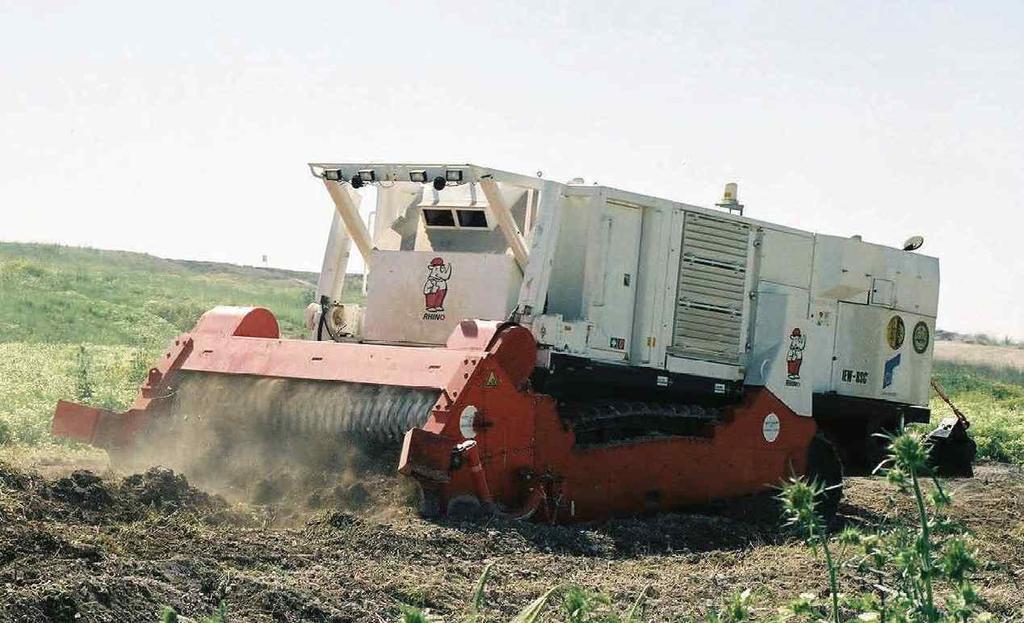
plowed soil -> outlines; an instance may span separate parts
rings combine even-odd
[[[734,590],[753,589],[757,613],[763,618],[800,592],[825,592],[826,581],[822,563],[779,527],[760,499],[686,513],[614,520],[594,525],[557,527],[520,523],[492,517],[463,522],[422,520],[406,505],[403,487],[390,477],[371,479],[355,500],[350,488],[317,496],[304,515],[282,507],[234,504],[195,489],[181,476],[161,468],[126,477],[82,471],[51,475],[0,465],[0,621],[157,621],[164,605],[193,618],[208,614],[224,601],[231,621],[392,621],[401,603],[426,607],[448,620],[461,620],[479,574],[488,562],[495,562],[487,590],[486,620],[506,620],[548,587],[571,582],[602,592],[625,608],[646,585],[652,586],[646,615],[649,620],[670,620],[682,615],[699,615]],[[1024,604],[1020,583],[1024,570],[1024,474],[1003,464],[981,466],[975,479],[951,482],[956,498],[951,514],[970,532],[984,562],[975,581],[990,610],[1004,619],[1022,611]],[[882,480],[848,479],[840,521],[854,525],[883,521],[908,509]],[[864,584],[849,570],[842,581],[851,590]]]

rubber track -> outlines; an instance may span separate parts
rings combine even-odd
[[[562,405],[562,419],[572,427],[579,445],[589,445],[661,436],[675,436],[710,437],[713,433],[714,425],[722,419],[722,409],[692,404],[631,401],[601,401],[589,403],[573,403]]]

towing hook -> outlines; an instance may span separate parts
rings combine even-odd
[[[458,444],[452,451],[452,468],[456,469],[465,463],[468,463],[478,499],[483,503],[488,505],[494,503],[490,492],[476,440],[469,439]]]
[[[971,424],[966,416],[951,400],[945,392],[943,388],[936,378],[932,378],[930,382],[931,386],[943,402],[949,406],[965,430],[970,428]]]
[[[973,462],[976,456],[977,447],[976,442],[966,433],[971,424],[965,414],[950,400],[937,380],[932,379],[931,384],[936,393],[952,410],[955,416],[943,419],[937,428],[928,435],[928,440],[931,446],[929,450],[929,461],[941,477],[973,477]]]
[[[466,440],[452,448],[450,465],[452,470],[456,470],[462,467],[466,460],[466,453],[472,448],[476,446],[476,440]]]
[[[468,452],[469,450],[477,445],[476,441],[472,439],[468,439],[453,447],[451,452],[453,457],[460,456],[460,457]]]

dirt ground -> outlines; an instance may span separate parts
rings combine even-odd
[[[781,604],[803,592],[825,592],[826,580],[821,562],[777,527],[758,499],[688,513],[615,520],[596,525],[552,527],[487,518],[464,522],[426,522],[401,503],[406,493],[390,476],[370,481],[366,498],[353,503],[351,492],[324,493],[319,510],[300,517],[270,507],[233,504],[193,488],[182,477],[160,467],[124,478],[80,470],[64,474],[0,465],[0,621],[154,621],[165,604],[192,618],[210,613],[223,599],[231,621],[394,621],[401,603],[425,607],[449,620],[460,620],[478,577],[488,561],[495,563],[487,591],[486,620],[506,620],[548,587],[571,582],[605,593],[624,609],[647,584],[652,586],[646,618],[661,621],[704,612],[734,590],[753,588],[758,615],[766,618]],[[1024,473],[1004,465],[983,465],[974,479],[951,482],[956,495],[952,514],[970,532],[984,562],[975,581],[990,610],[1004,619],[1024,610]],[[875,523],[901,511],[883,480],[848,479],[841,515],[846,524]],[[861,581],[850,573],[842,581],[851,589]]]

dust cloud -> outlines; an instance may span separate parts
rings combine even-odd
[[[324,508],[386,512],[417,506],[418,492],[414,483],[396,473],[402,433],[410,427],[423,424],[437,393],[406,388],[220,374],[179,373],[167,392],[151,405],[149,424],[130,453],[112,455],[113,466],[120,471],[140,471],[158,464],[186,475],[192,484],[229,500],[275,507],[283,515],[299,515]]]

